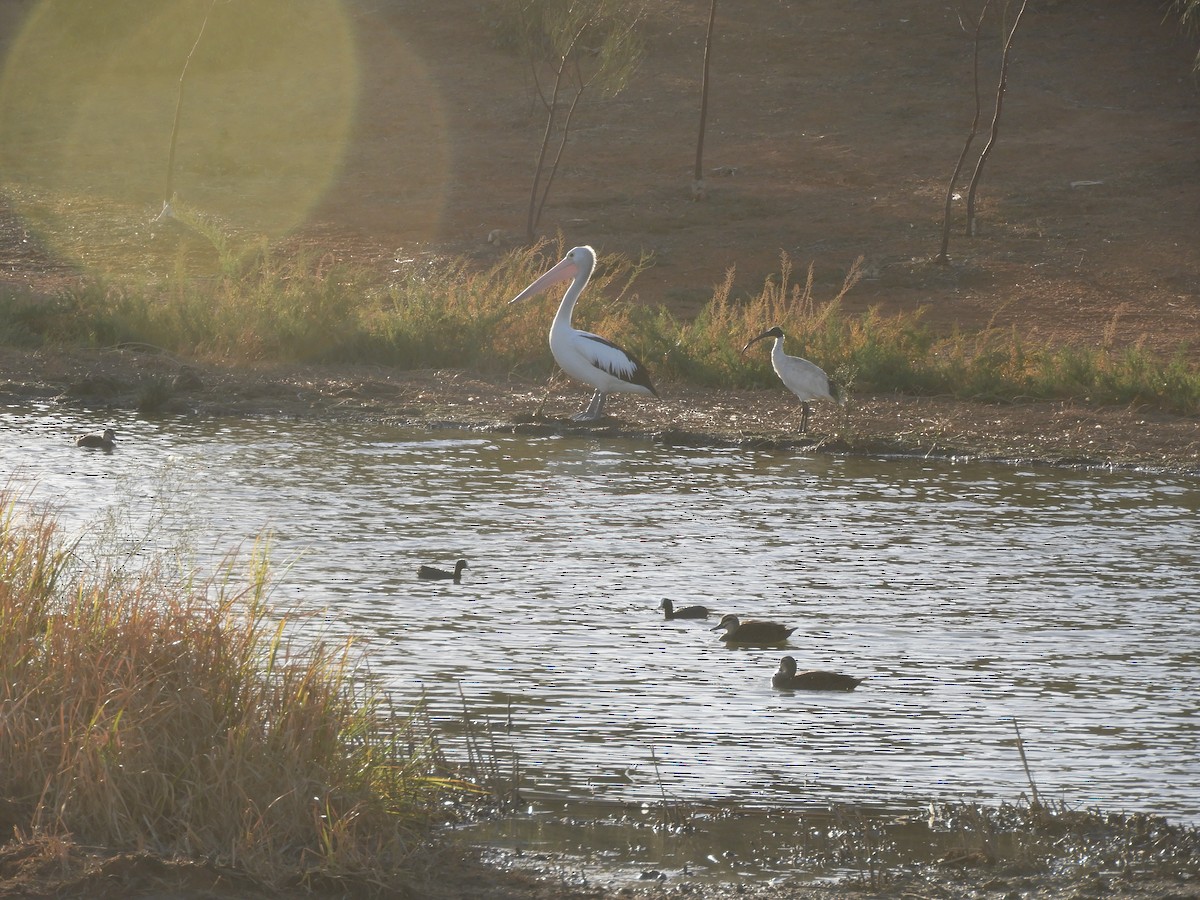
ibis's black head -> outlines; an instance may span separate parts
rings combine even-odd
[[[781,339],[785,336],[783,330],[778,326],[774,326],[750,340],[746,344],[742,349],[741,353],[744,354],[751,346],[759,341],[769,338],[776,338]]]

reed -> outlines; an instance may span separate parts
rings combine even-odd
[[[87,576],[71,573],[71,550],[60,543],[52,515],[21,512],[16,497],[0,494],[0,706],[4,711],[4,740],[0,742],[0,795],[18,811],[18,829],[28,835],[70,835],[76,842],[212,860],[239,868],[271,884],[293,883],[317,876],[395,883],[404,876],[444,813],[443,800],[474,789],[447,773],[431,729],[421,713],[400,712],[372,684],[351,644],[299,643],[289,636],[289,620],[267,610],[268,570],[265,553],[255,554],[242,585],[229,568],[207,584],[166,581],[153,566],[132,576],[111,570]]]

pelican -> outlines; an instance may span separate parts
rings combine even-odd
[[[463,569],[468,568],[467,560],[463,559],[459,559],[456,563],[453,572],[446,571],[432,566],[422,565],[418,568],[417,575],[418,579],[431,580],[453,580],[455,584],[461,583],[461,576]]]
[[[707,618],[709,614],[709,610],[705,607],[701,605],[695,605],[683,607],[679,609],[675,609],[672,599],[663,598],[660,608],[664,611],[664,619],[690,619]]]
[[[779,378],[800,400],[802,406],[801,433],[806,431],[811,411],[809,400],[826,399],[841,405],[843,401],[838,385],[832,382],[821,368],[808,360],[799,357],[787,355],[783,351],[784,331],[776,325],[749,341],[740,352],[744,354],[754,343],[767,338],[775,338],[771,353],[772,365]]]
[[[726,633],[719,638],[727,643],[756,644],[776,644],[783,643],[795,629],[773,621],[763,620],[749,620],[742,622],[736,614],[725,614],[713,631],[724,629]]]
[[[811,670],[797,673],[797,662],[792,656],[786,656],[781,659],[779,668],[772,678],[772,686],[778,689],[785,690],[852,691],[861,683],[863,679],[829,671]]]
[[[86,448],[92,448],[110,451],[114,448],[115,430],[111,428],[106,428],[101,432],[95,432],[81,435],[76,438],[76,446]]]
[[[563,281],[571,280],[553,321],[549,334],[549,343],[554,359],[567,375],[593,386],[595,392],[587,408],[572,418],[576,421],[594,421],[602,418],[605,399],[609,393],[625,392],[658,396],[647,371],[635,357],[604,338],[594,334],[573,329],[571,319],[575,305],[593,271],[596,259],[594,250],[587,245],[574,248],[559,262],[511,300],[510,304],[538,294]]]

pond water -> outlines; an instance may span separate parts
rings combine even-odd
[[[1182,823],[1200,823],[1200,532],[1200,483],[1187,477],[899,459],[844,458],[742,449],[688,449],[606,437],[542,437],[267,420],[121,418],[115,453],[79,450],[70,436],[111,422],[50,405],[0,408],[2,474],[28,498],[58,504],[68,534],[106,533],[105,552],[136,559],[162,549],[209,569],[221,555],[270,532],[278,605],[317,611],[306,626],[336,637],[353,632],[368,649],[373,673],[404,701],[424,697],[453,740],[464,709],[493,725],[499,748],[519,759],[523,794],[534,807],[640,801],[824,809],[841,803],[906,808],[932,800],[1016,801],[1030,789],[1013,730],[1018,722],[1032,775],[1043,797],[1075,806],[1160,813]],[[711,629],[722,612],[781,620],[797,628],[784,649],[729,649]],[[806,667],[834,669],[867,678],[854,693],[782,693],[769,682],[784,652]],[[449,566],[460,556],[470,560],[461,584],[417,581],[419,563]],[[664,621],[661,599],[713,608],[709,621]]]

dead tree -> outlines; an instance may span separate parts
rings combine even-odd
[[[975,212],[975,201],[977,189],[985,163],[998,137],[999,123],[1004,101],[1011,50],[1014,37],[1027,4],[1028,0],[1022,1],[1003,46],[1000,75],[996,95],[995,108],[988,142],[982,150],[971,179],[967,201],[967,236],[975,236],[977,232]]]
[[[703,63],[701,99],[699,126],[692,189],[693,200],[703,200],[706,196],[703,175],[703,147],[705,138],[709,85],[710,60],[717,5],[717,0],[711,0],[710,13],[706,35]]]
[[[546,116],[531,186],[526,224],[527,239],[534,237],[566,148],[573,120],[585,92],[592,91],[616,96],[626,85],[640,62],[644,47],[638,33],[639,13],[628,0],[596,0],[587,4],[563,0],[517,0],[518,41],[532,68],[535,87]],[[543,89],[542,76],[548,74],[548,89]]]
[[[973,44],[973,89],[975,105],[974,115],[968,134],[946,190],[941,246],[935,262],[945,265],[949,263],[948,250],[950,238],[952,204],[956,185],[963,168],[972,143],[977,134],[982,108],[979,84],[979,59],[980,41],[983,22],[991,0],[985,0],[975,25]]]
[[[955,187],[963,169],[972,144],[977,135],[981,116],[981,98],[979,84],[979,62],[982,26],[992,0],[985,0],[975,24],[973,40],[973,85],[975,104],[975,113],[966,139],[946,190],[940,250],[934,261],[940,264],[949,264],[948,250],[951,224],[951,213]],[[984,166],[998,137],[999,125],[1007,83],[1007,76],[1014,37],[1028,1],[1023,0],[1004,41],[1001,58],[1000,75],[996,92],[995,106],[988,140],[977,161],[970,181],[967,196],[967,214],[966,235],[976,236],[975,201]]]

